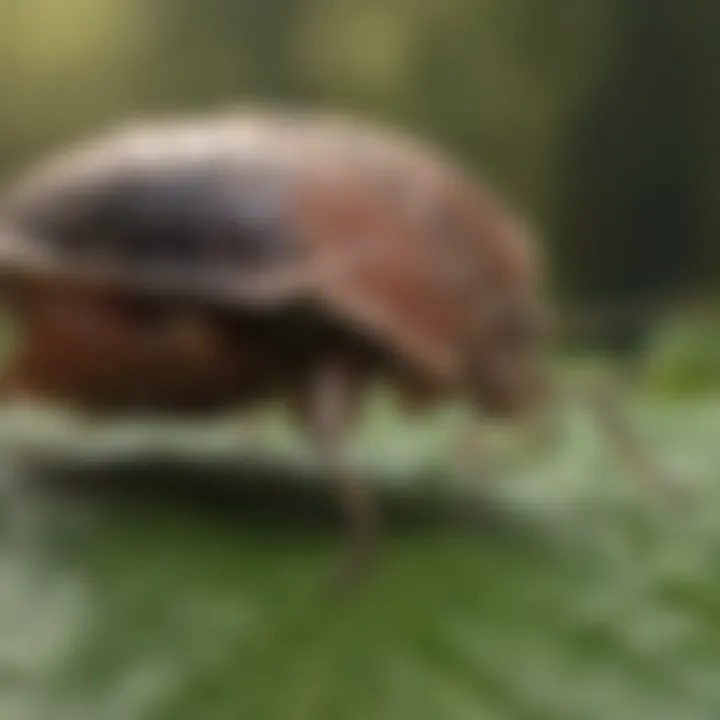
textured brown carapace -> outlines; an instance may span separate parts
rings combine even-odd
[[[406,137],[342,118],[282,112],[256,112],[138,124],[80,145],[32,170],[6,192],[0,208],[0,266],[5,302],[19,329],[18,351],[7,369],[5,392],[111,411],[206,411],[238,406],[282,394],[300,405],[318,364],[331,359],[344,365],[358,387],[377,377],[392,382],[408,402],[430,401],[459,393],[486,410],[505,412],[520,408],[536,394],[543,323],[537,261],[524,229],[487,189],[469,180],[457,167]]]
[[[5,371],[4,395],[69,404],[96,412],[205,412],[242,408],[279,396],[294,406],[336,481],[353,533],[351,570],[365,563],[377,524],[371,501],[343,464],[342,441],[368,382],[389,381],[409,404],[423,406],[458,395],[485,411],[509,414],[530,406],[540,391],[544,322],[538,262],[525,230],[487,189],[470,180],[457,167],[403,136],[339,118],[276,112],[157,122],[130,128],[75,148],[31,172],[4,195],[0,209],[0,282],[5,305],[19,330],[17,348]]]

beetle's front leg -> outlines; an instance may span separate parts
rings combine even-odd
[[[335,485],[342,510],[349,528],[350,538],[347,557],[341,566],[339,579],[342,589],[354,585],[363,577],[372,563],[379,530],[379,520],[377,510],[370,491],[352,472],[347,459],[347,438],[352,418],[357,407],[357,387],[351,368],[340,361],[331,361],[320,365],[312,376],[309,389],[309,401],[306,409],[311,433],[321,461]]]

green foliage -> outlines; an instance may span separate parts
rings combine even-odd
[[[647,385],[651,390],[668,394],[701,394],[714,391],[720,391],[720,323],[715,313],[694,313],[680,315],[664,324],[655,334],[647,348],[645,362],[645,377]]]
[[[561,417],[564,441],[554,450],[491,488],[481,486],[489,512],[472,536],[450,527],[393,527],[383,543],[380,564],[359,595],[341,600],[331,594],[328,582],[344,536],[339,530],[319,527],[312,517],[290,524],[271,517],[260,523],[242,503],[218,517],[205,513],[201,504],[180,510],[169,493],[164,505],[134,502],[94,503],[78,519],[76,502],[49,507],[41,541],[28,545],[0,541],[2,720],[79,720],[105,718],[124,720],[357,720],[451,720],[489,718],[504,720],[655,720],[659,717],[714,719],[720,698],[715,670],[720,656],[719,585],[714,561],[720,540],[717,530],[720,410],[717,403],[638,406],[647,440],[664,465],[680,472],[675,481],[691,483],[696,498],[689,515],[677,515],[635,480],[600,441],[580,407]],[[33,498],[8,496],[3,506],[14,518],[27,517]],[[411,445],[414,429],[397,423],[392,432],[399,442]],[[215,470],[206,462],[195,479],[200,487],[209,482]],[[416,442],[416,460],[421,466],[433,454]]]

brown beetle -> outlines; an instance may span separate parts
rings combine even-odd
[[[6,393],[71,404],[96,411],[178,411],[202,413],[284,397],[292,402],[337,481],[353,534],[353,565],[364,563],[377,526],[372,503],[344,464],[343,441],[365,384],[380,378],[393,383],[408,402],[428,404],[457,394],[489,413],[514,414],[532,406],[542,390],[541,357],[545,332],[541,280],[534,246],[523,227],[488,189],[473,182],[455,165],[408,138],[343,118],[274,111],[148,122],[78,146],[30,172],[4,194],[0,218],[0,271],[5,299],[22,334],[5,379]]]

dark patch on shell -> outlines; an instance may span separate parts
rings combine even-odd
[[[231,270],[258,271],[274,270],[295,257],[296,247],[287,226],[287,176],[265,171],[227,167],[227,163],[210,162],[183,167],[140,168],[113,175],[99,184],[70,188],[40,207],[28,208],[17,217],[17,227],[71,263],[99,261],[116,270],[142,269],[147,274],[156,266],[159,276],[164,272],[174,272],[192,278],[200,274]]]

